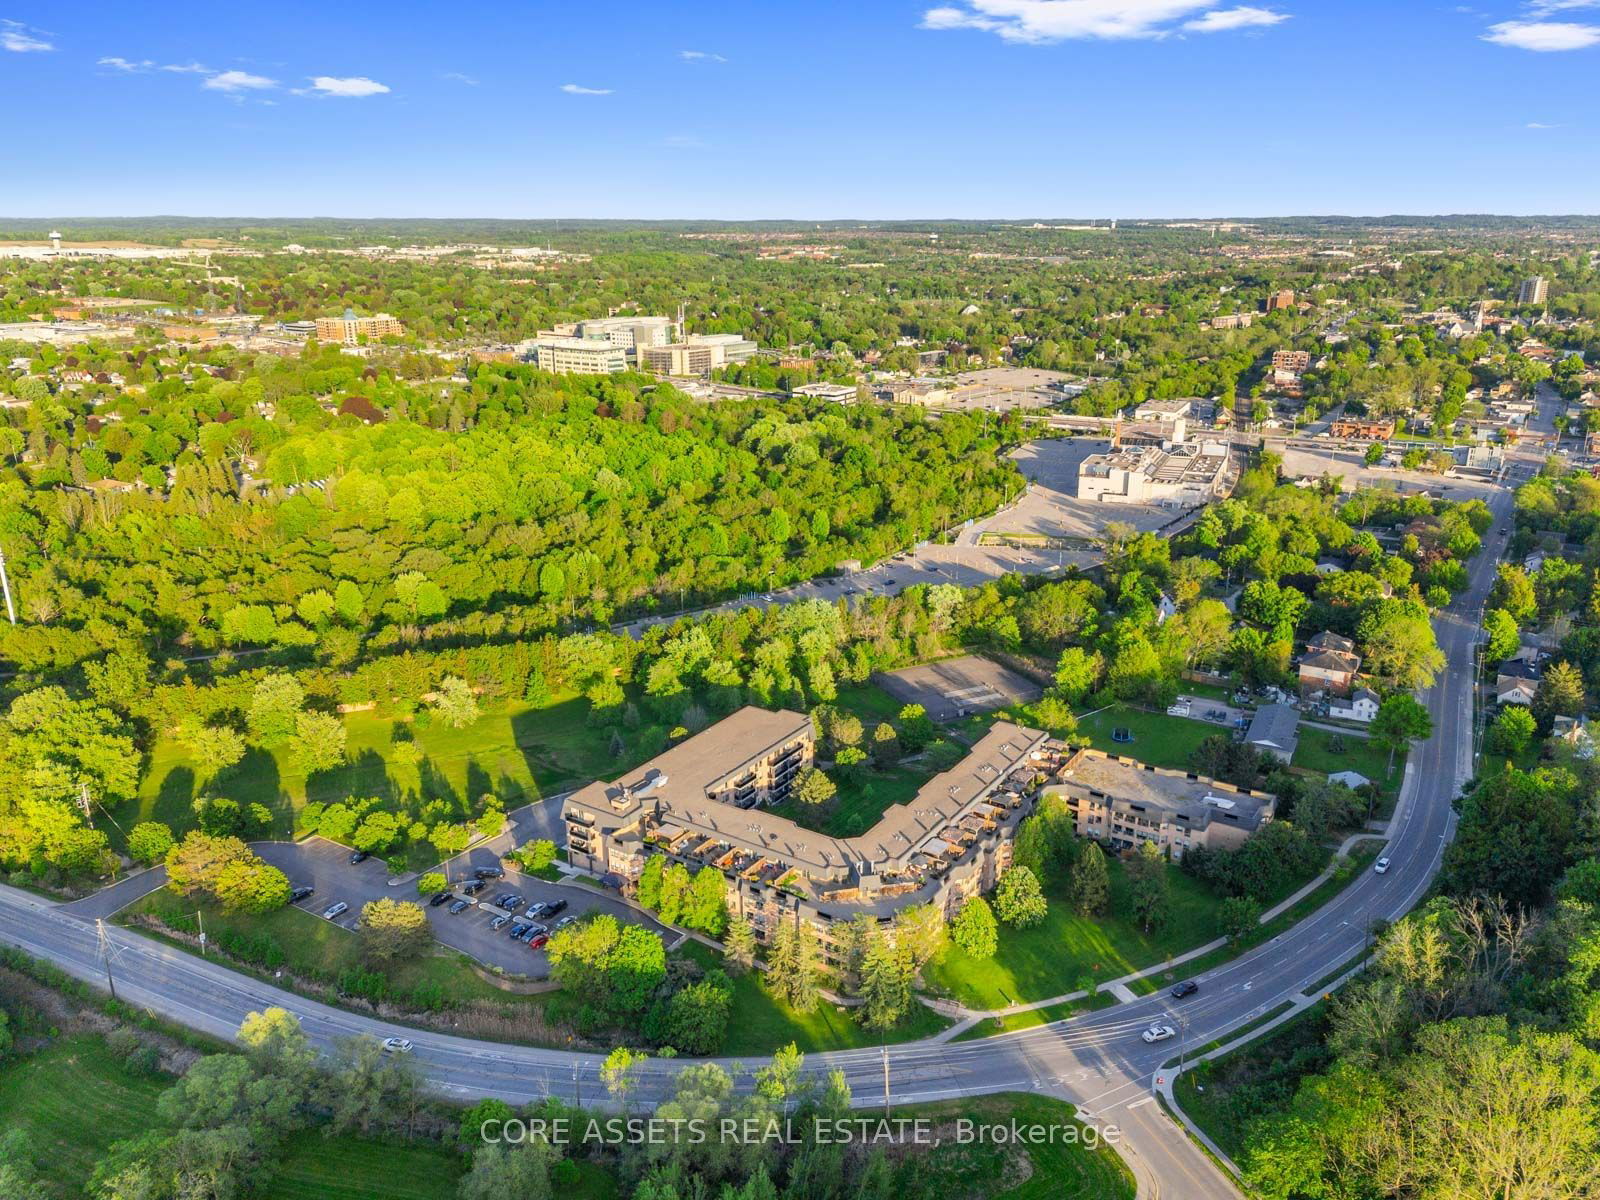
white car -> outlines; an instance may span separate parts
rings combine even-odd
[[[383,1040],[383,1048],[386,1053],[410,1053],[414,1048],[413,1042],[408,1039],[397,1037],[390,1037]]]
[[[1374,873],[1379,874],[1383,874],[1387,872],[1390,866],[1390,858],[1386,855],[1376,860],[1373,867]]]
[[[1176,1031],[1169,1025],[1155,1024],[1142,1032],[1141,1036],[1144,1042],[1151,1044],[1169,1039],[1176,1036]]]
[[[348,910],[349,906],[346,902],[341,901],[334,904],[325,909],[322,915],[326,920],[333,920]]]

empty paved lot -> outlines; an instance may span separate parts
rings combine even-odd
[[[965,657],[874,675],[874,681],[891,695],[905,703],[920,703],[933,721],[949,721],[974,713],[988,712],[1012,703],[1030,701],[1042,694],[1042,689],[1030,680],[988,659],[978,656]]]

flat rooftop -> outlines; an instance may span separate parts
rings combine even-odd
[[[1121,803],[1171,818],[1182,818],[1190,827],[1201,828],[1216,818],[1252,831],[1274,812],[1276,797],[1269,793],[1253,792],[1202,776],[1153,766],[1087,748],[1076,751],[1061,770],[1061,777]]]

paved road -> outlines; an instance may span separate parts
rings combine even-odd
[[[1472,694],[1479,615],[1505,542],[1499,527],[1510,524],[1511,494],[1501,489],[1490,497],[1498,527],[1471,568],[1471,586],[1435,623],[1449,665],[1426,697],[1436,732],[1416,749],[1386,850],[1392,866],[1382,877],[1368,871],[1316,913],[1268,943],[1200,976],[1199,994],[1179,1003],[1162,993],[1026,1031],[970,1042],[912,1043],[890,1048],[811,1055],[809,1071],[843,1070],[860,1104],[882,1101],[887,1057],[892,1101],[904,1103],[1010,1090],[1037,1090],[1071,1099],[1088,1120],[1117,1126],[1149,1194],[1189,1199],[1236,1194],[1227,1179],[1150,1101],[1155,1076],[1179,1049],[1212,1041],[1291,1000],[1361,954],[1374,924],[1404,915],[1426,893],[1454,826],[1451,800],[1472,772]],[[321,1047],[350,1034],[391,1035],[398,1026],[308,1001],[124,930],[107,928],[104,934],[122,997],[182,1023],[226,1039],[250,1011],[277,1004],[298,1014],[309,1036]],[[491,1043],[428,1032],[417,1034],[416,1064],[439,1090],[464,1100],[493,1095],[521,1104],[549,1094],[597,1100],[600,1057]],[[0,886],[0,938],[81,978],[99,981],[104,970],[95,923],[27,893]],[[651,1059],[642,1071],[639,1099],[656,1100],[668,1091],[680,1064]],[[1150,1047],[1138,1033],[1157,1019],[1181,1028],[1182,1039]]]

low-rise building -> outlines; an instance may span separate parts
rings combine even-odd
[[[1393,437],[1396,430],[1396,422],[1392,419],[1345,416],[1333,420],[1330,425],[1330,435],[1335,438],[1353,440],[1383,441]]]
[[[1297,728],[1300,714],[1293,706],[1281,703],[1262,705],[1255,714],[1247,730],[1245,740],[1247,744],[1288,764],[1292,759],[1298,744]]]
[[[539,369],[559,374],[609,374],[625,371],[628,367],[628,351],[621,346],[599,339],[552,337],[535,340],[528,355]]]
[[[831,928],[863,912],[882,919],[911,904],[932,903],[952,915],[967,898],[991,887],[1009,862],[1017,825],[1031,809],[1038,779],[1058,764],[1061,750],[1044,732],[998,721],[958,765],[928,780],[906,804],[894,805],[874,827],[853,838],[839,838],[807,829],[765,807],[786,798],[797,776],[814,758],[814,734],[807,714],[746,707],[615,781],[593,783],[571,795],[563,805],[569,861],[581,868],[617,876],[625,888],[635,881],[649,856],[661,855],[696,870],[712,866],[726,881],[730,910],[748,919],[762,941],[784,920],[807,920],[817,927],[826,950],[832,947]]]
[[[1349,695],[1362,661],[1350,639],[1325,631],[1308,640],[1307,649],[1298,666],[1299,684],[1302,692],[1327,692],[1339,696]]]
[[[1135,407],[1132,414],[1133,420],[1141,422],[1169,422],[1188,418],[1192,415],[1195,404],[1195,397],[1173,397],[1144,401]]]
[[[795,396],[832,403],[845,404],[854,404],[859,397],[855,386],[822,382],[802,384],[793,388],[791,394]]]
[[[1123,448],[1089,456],[1079,463],[1077,485],[1078,498],[1113,504],[1156,504],[1187,507],[1205,503],[1219,496],[1224,489],[1228,462],[1228,448],[1217,442],[1175,444],[1165,449],[1152,445]]]
[[[1273,293],[1268,296],[1265,303],[1265,308],[1267,312],[1292,309],[1295,307],[1296,295],[1292,289],[1284,289]]]
[[[1073,752],[1043,790],[1044,794],[1061,796],[1074,817],[1078,836],[1096,838],[1116,851],[1135,850],[1143,842],[1153,842],[1177,860],[1194,845],[1211,848],[1236,846],[1274,817],[1277,798],[1271,794],[1241,788],[1192,773],[1151,766],[1132,759],[1085,748]]]
[[[1381,700],[1376,693],[1366,688],[1358,688],[1347,698],[1333,698],[1329,704],[1329,716],[1338,719],[1348,720],[1366,724],[1374,720],[1381,705]]]
[[[351,309],[346,309],[342,317],[320,317],[315,319],[314,332],[319,341],[354,345],[362,338],[375,339],[392,336],[404,336],[404,325],[391,315],[383,313],[365,317],[359,316]]]

